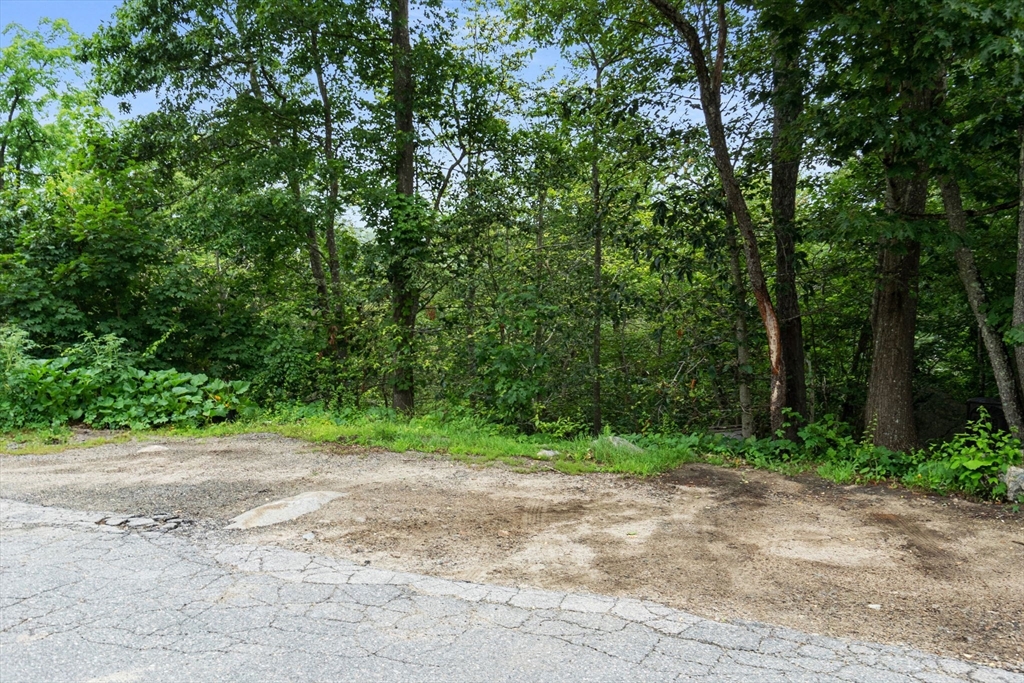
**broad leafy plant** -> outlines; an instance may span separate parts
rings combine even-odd
[[[249,389],[249,382],[211,379],[205,375],[166,370],[144,370],[136,367],[136,359],[122,348],[124,341],[112,335],[97,338],[90,335],[55,358],[34,358],[27,353],[35,346],[26,333],[16,327],[0,327],[0,360],[4,367],[3,383],[0,387],[0,430],[79,423],[102,428],[144,428],[168,424],[201,424],[251,412],[254,406],[243,396]]]

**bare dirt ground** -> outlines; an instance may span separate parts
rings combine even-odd
[[[167,441],[167,452],[138,454],[139,444],[121,443],[42,456],[0,455],[0,497],[47,505],[130,514],[176,513],[196,522],[173,533],[200,534],[255,506],[306,491],[329,490],[346,493],[316,512],[276,526],[232,532],[243,543],[270,543],[383,567],[464,580],[647,598],[711,618],[755,620],[824,634],[900,644],[1024,672],[1024,514],[1002,507],[877,488],[837,487],[816,477],[789,478],[753,470],[691,465],[647,481],[608,475],[569,476],[554,472],[520,473],[503,466],[479,467],[418,454],[401,454],[312,445],[271,435],[252,434],[233,438]]]

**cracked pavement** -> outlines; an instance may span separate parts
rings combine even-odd
[[[314,680],[499,681],[888,681],[1024,682],[1024,676],[905,648],[818,636],[752,622],[719,623],[647,601],[461,582],[380,569],[275,547],[238,544],[230,532],[139,531],[96,524],[107,515],[0,500],[0,678],[6,683],[26,681],[310,681]]]

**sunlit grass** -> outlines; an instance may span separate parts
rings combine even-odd
[[[680,464],[698,459],[690,444],[652,444],[639,451],[618,447],[586,437],[562,438],[541,434],[527,435],[471,417],[446,418],[435,414],[409,419],[386,413],[355,413],[338,415],[316,410],[291,410],[264,414],[249,420],[199,426],[177,426],[126,432],[110,437],[73,442],[71,430],[38,430],[4,435],[2,444],[17,442],[16,449],[4,452],[31,454],[57,452],[71,448],[85,448],[106,443],[136,440],[222,437],[255,432],[267,432],[314,443],[385,449],[389,451],[435,454],[474,464],[500,462],[522,471],[551,470],[572,474],[607,472],[647,476],[670,470]],[[555,451],[557,455],[544,455],[542,451]]]

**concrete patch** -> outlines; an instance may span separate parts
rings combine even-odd
[[[292,520],[300,516],[317,510],[327,503],[346,494],[333,491],[311,491],[269,503],[243,513],[232,519],[230,524],[224,529],[246,529],[266,526]]]

